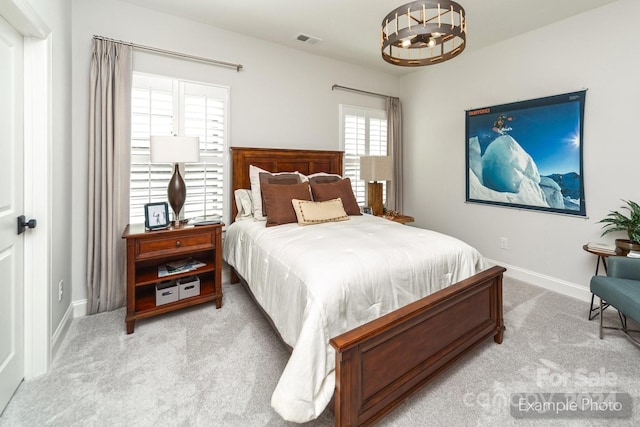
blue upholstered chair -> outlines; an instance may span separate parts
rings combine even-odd
[[[607,276],[593,276],[590,283],[590,288],[592,293],[599,297],[600,301],[600,339],[603,339],[603,329],[611,329],[622,330],[636,345],[640,346],[640,341],[632,337],[628,332],[640,332],[635,330],[629,330],[627,327],[627,317],[632,319],[636,322],[640,323],[640,259],[636,259],[622,256],[614,256],[608,258],[608,263]],[[603,326],[603,306],[605,303],[618,310],[622,325],[622,328],[606,326]]]

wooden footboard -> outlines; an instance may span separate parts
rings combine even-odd
[[[331,344],[336,351],[335,426],[356,426],[373,424],[483,341],[492,336],[497,344],[502,342],[504,327],[502,307],[502,276],[506,268],[494,266],[467,279],[332,339]]]

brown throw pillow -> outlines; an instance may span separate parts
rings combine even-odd
[[[268,227],[297,222],[297,217],[292,202],[293,199],[306,200],[311,200],[308,181],[297,184],[265,184],[261,185],[261,189],[267,211],[267,215],[266,226]]]
[[[301,182],[300,176],[297,172],[291,173],[286,173],[274,174],[267,172],[259,172],[259,179],[261,188],[263,184],[275,184],[286,185],[297,184]],[[267,209],[264,202],[264,194],[262,194],[262,215],[266,217],[267,215]]]
[[[336,182],[341,180],[342,178],[341,176],[336,174],[321,173],[317,173],[308,176],[308,181],[309,179],[310,184],[319,184]]]
[[[321,202],[339,198],[341,199],[345,210],[348,215],[361,215],[360,207],[357,202],[351,186],[350,178],[345,178],[341,180],[331,183],[311,184],[311,188],[314,200]]]

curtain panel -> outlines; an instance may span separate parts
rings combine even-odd
[[[403,161],[402,138],[402,121],[401,106],[399,98],[392,97],[388,97],[386,101],[387,125],[388,151],[393,159],[393,172],[394,176],[392,183],[388,204],[392,210],[403,211]]]
[[[93,39],[90,78],[88,198],[88,242],[87,259],[88,315],[123,307],[126,300],[125,243],[121,237],[129,218],[129,182],[131,114],[132,58],[132,46],[114,41]]]

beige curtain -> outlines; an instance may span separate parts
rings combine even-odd
[[[402,120],[401,107],[399,98],[392,97],[388,97],[386,101],[387,125],[388,151],[393,158],[394,168],[393,166],[394,176],[390,190],[390,196],[388,202],[390,209],[403,212],[403,205],[402,201],[403,197],[403,163],[402,140]]]
[[[129,218],[129,174],[132,67],[132,47],[118,42],[93,39],[90,79],[90,112],[88,195],[88,250],[87,263],[88,313],[93,314],[122,307],[126,301],[125,243],[121,237]]]

